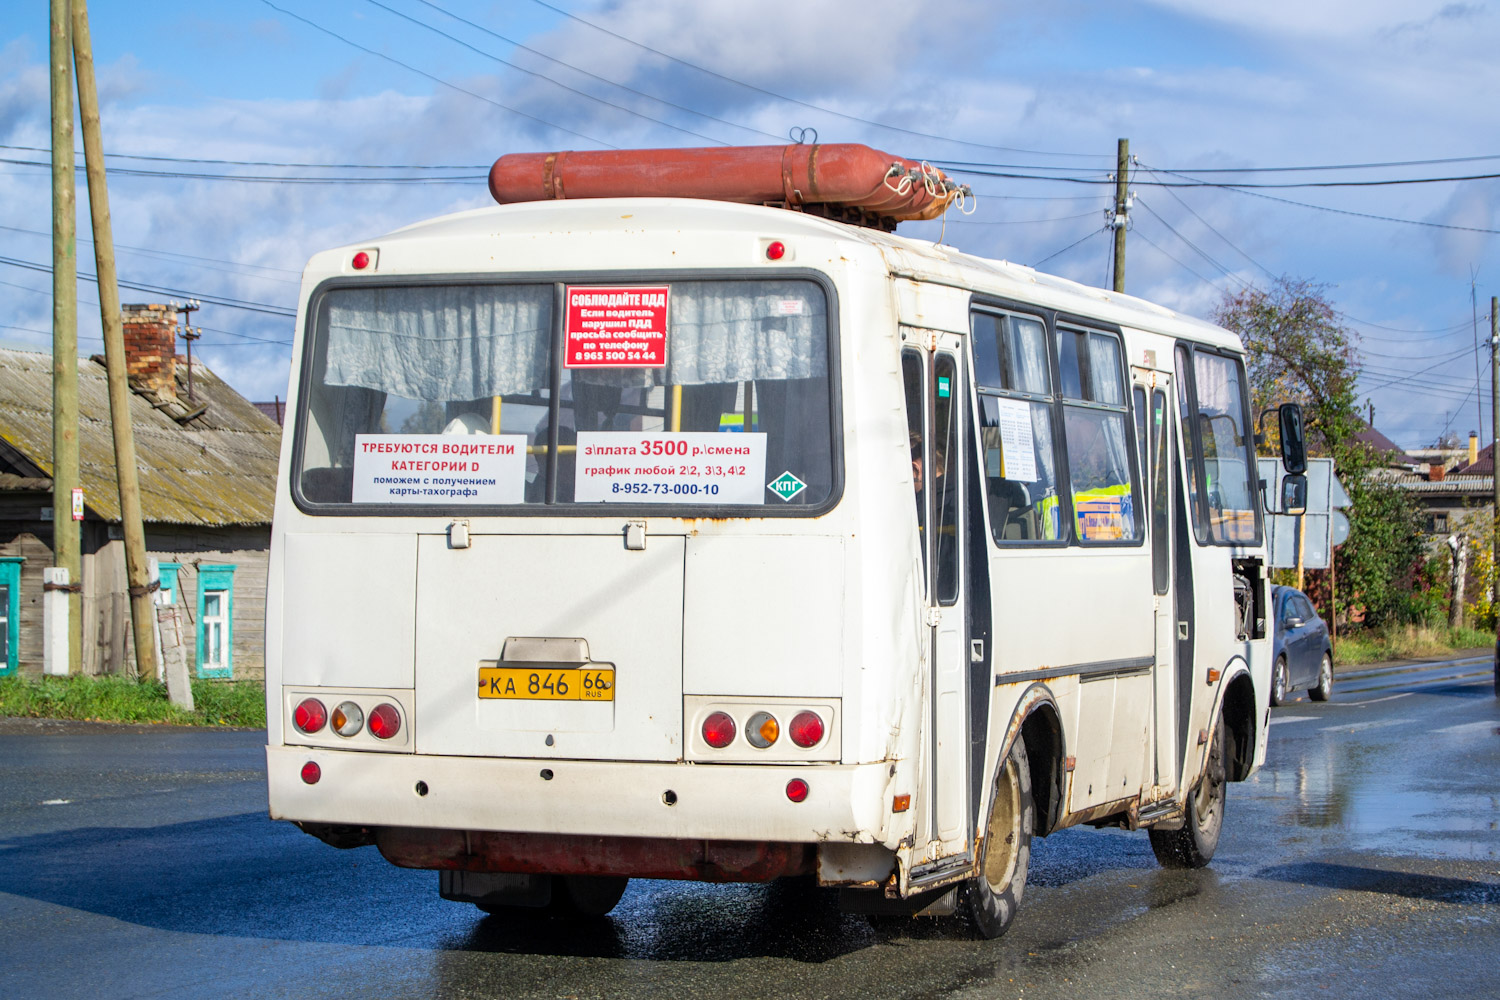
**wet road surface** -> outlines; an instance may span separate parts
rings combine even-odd
[[[1261,997],[1500,997],[1500,701],[1472,663],[1362,679],[1342,677],[1329,705],[1300,700],[1274,711],[1269,763],[1248,783],[1231,785],[1224,834],[1212,867],[1195,873],[1159,870],[1143,832],[1068,830],[1036,842],[1023,911],[1009,935],[996,942],[973,941],[951,920],[880,923],[839,913],[827,894],[800,884],[714,887],[638,880],[610,917],[584,924],[492,917],[437,897],[435,874],[394,869],[370,847],[340,852],[265,816],[262,734],[0,721],[0,997],[770,997]]]

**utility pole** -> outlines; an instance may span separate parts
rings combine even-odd
[[[201,336],[201,330],[195,333],[190,325],[191,313],[202,308],[200,301],[195,299],[189,299],[184,305],[172,303],[174,310],[183,315],[183,322],[182,335],[186,343],[187,359],[187,379],[188,399],[190,403],[195,401],[193,386],[192,355],[192,343]]]
[[[1114,230],[1113,290],[1122,294],[1125,290],[1125,264],[1126,230],[1128,223],[1131,200],[1128,192],[1129,164],[1129,138],[1120,138],[1117,143],[1116,193],[1111,225]]]
[[[81,527],[74,519],[74,492],[80,493],[76,271],[76,198],[72,90],[72,36],[68,0],[50,0],[50,74],[52,137],[53,293],[53,417],[52,460],[53,504],[53,565],[68,572],[67,674],[81,673]]]
[[[1497,318],[1497,307],[1500,303],[1500,297],[1492,296],[1490,309],[1492,364],[1492,554],[1491,573],[1492,577],[1491,610],[1500,611],[1500,404],[1500,365],[1500,322]],[[1496,650],[1494,663],[1495,693],[1500,698],[1500,614],[1496,616]]]
[[[97,93],[86,0],[71,0],[72,32],[96,262],[101,318],[105,346],[108,388],[122,520],[138,680],[155,680],[157,675],[154,604],[149,586],[138,477],[130,415],[121,312],[113,249]]]

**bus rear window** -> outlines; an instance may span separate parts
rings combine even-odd
[[[631,284],[420,284],[331,288],[317,299],[301,410],[296,482],[304,506],[365,504],[372,513],[427,507],[658,505],[789,509],[823,505],[832,497],[834,477],[827,300],[819,284],[798,280],[730,280]]]

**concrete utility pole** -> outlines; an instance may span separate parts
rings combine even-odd
[[[76,273],[76,198],[72,90],[72,38],[68,0],[50,0],[50,59],[52,142],[53,288],[53,426],[52,454],[54,566],[67,572],[67,630],[58,634],[66,637],[66,673],[81,673],[81,527],[73,518],[73,494],[80,486]],[[54,669],[61,671],[64,657],[60,655]]]
[[[105,347],[109,397],[123,528],[138,680],[156,680],[157,672],[154,605],[148,584],[148,574],[133,435],[130,418],[121,311],[116,276],[103,154],[98,100],[85,0],[72,0],[71,15],[80,112],[93,231],[100,306]]]
[[[1495,694],[1500,698],[1500,321],[1497,317],[1497,307],[1500,303],[1500,297],[1492,296],[1490,309],[1492,362],[1492,556],[1491,573],[1492,577],[1491,608],[1497,612],[1496,627],[1496,648],[1494,664]]]
[[[1129,166],[1129,138],[1120,138],[1117,145],[1117,163],[1114,213],[1111,224],[1114,229],[1113,290],[1122,294],[1125,290],[1125,265],[1126,231],[1130,206],[1128,190]]]

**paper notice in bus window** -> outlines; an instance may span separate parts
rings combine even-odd
[[[523,502],[527,439],[524,435],[360,434],[355,438],[354,478],[352,500],[357,503],[456,504],[515,504]]]
[[[736,505],[765,503],[766,434],[762,432],[719,433],[715,432],[578,432],[577,443],[575,501],[581,503],[651,503]]]
[[[1014,481],[1035,482],[1038,478],[1030,409],[1029,404],[1023,401],[998,397],[998,421],[1001,438],[1003,466],[1003,478]]]
[[[655,286],[607,287],[569,286],[566,291],[566,314],[564,363],[567,368],[620,368],[663,367],[666,359],[668,285]]]
[[[1102,542],[1128,540],[1127,529],[1133,529],[1132,509],[1133,505],[1128,484],[1074,493],[1074,507],[1080,538],[1085,541]]]

